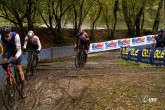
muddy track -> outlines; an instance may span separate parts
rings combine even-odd
[[[96,59],[92,61],[88,60],[90,61],[81,69],[79,69],[75,68],[74,63],[74,59],[73,57],[67,58],[67,62],[65,59],[62,63],[46,63],[42,64],[38,67],[37,74],[27,81],[27,85],[26,89],[27,93],[27,98],[24,100],[19,100],[16,106],[16,110],[84,110],[84,107],[80,106],[83,102],[82,101],[85,97],[89,97],[92,101],[93,104],[95,102],[96,106],[98,104],[97,103],[90,94],[88,94],[90,88],[96,83],[95,80],[96,79],[98,80],[104,77],[113,77],[123,75],[137,75],[144,76],[142,75],[154,72],[152,73],[163,73],[163,69],[162,71],[156,67],[152,66],[140,67],[138,66],[130,67],[120,63],[116,63],[117,60],[119,60],[119,52],[106,52],[103,54],[99,54],[94,56],[90,56],[91,58],[95,58]],[[94,106],[86,106],[85,109],[92,110]],[[0,110],[4,109],[2,105]],[[0,105],[1,105],[3,104],[1,102]]]

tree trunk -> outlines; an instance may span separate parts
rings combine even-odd
[[[153,27],[152,32],[154,35],[158,30],[160,19],[160,15],[161,11],[160,11],[163,6],[163,0],[160,0],[158,8],[156,15],[156,16]]]
[[[57,30],[56,33],[57,31],[57,36],[53,36],[57,38],[57,41],[55,41],[59,44],[63,42],[64,42],[63,35],[61,29],[61,17],[60,19],[57,15],[56,18],[57,28],[56,26]]]
[[[135,30],[132,22],[130,18],[129,18],[127,5],[126,0],[123,0],[122,3],[122,8],[125,20],[127,25],[128,31],[129,36],[134,37],[135,35]]]
[[[119,1],[117,0],[115,0],[114,8],[113,12],[114,18],[114,23],[113,28],[111,32],[112,39],[114,39],[115,29],[116,31],[117,18],[117,12],[119,8]]]
[[[99,11],[95,19],[92,23],[92,28],[91,32],[90,37],[92,37],[94,32],[95,26],[95,25],[101,14],[102,8],[100,1],[98,0],[99,7]]]
[[[140,23],[141,25],[141,17],[144,11],[144,7],[142,6],[139,12],[136,16],[135,22],[136,30],[136,36],[140,36],[141,34],[141,30],[140,27],[141,29]]]
[[[75,35],[79,32],[77,24],[79,24],[77,22],[78,16],[77,15],[77,11],[75,5],[73,6],[74,16],[74,33]]]

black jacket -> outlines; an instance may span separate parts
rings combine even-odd
[[[160,35],[162,34],[159,34],[159,35],[155,37],[156,43],[155,49],[156,48],[161,47],[159,48],[164,48],[165,40],[165,34]]]

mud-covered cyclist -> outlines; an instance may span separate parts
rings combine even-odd
[[[41,50],[41,43],[39,37],[36,35],[34,33],[31,29],[27,34],[27,37],[26,35],[25,40],[23,48],[23,52],[25,52],[27,50],[35,50],[37,57],[37,62],[39,62],[40,58],[39,54]]]
[[[76,36],[76,45],[75,49],[77,50],[78,48],[82,48],[83,44],[85,47],[84,46],[85,49],[85,55],[86,53],[85,57],[86,61],[84,62],[87,62],[88,52],[90,44],[89,36],[87,32],[86,33],[84,29],[83,29],[81,30],[80,30],[78,34]]]
[[[21,49],[21,45],[20,38],[19,34],[16,33],[11,31],[11,27],[6,25],[6,26],[1,27],[1,29],[0,34],[1,32],[0,39],[0,46],[3,52],[2,53],[2,63],[6,63],[9,59],[10,58],[12,58],[15,63],[20,77],[21,87],[22,93],[22,97],[24,98],[26,97],[25,88],[25,82],[24,73],[23,72],[21,63],[22,59],[21,54],[22,54]],[[3,65],[3,68],[6,72],[8,68],[9,69],[8,65]],[[3,48],[5,49],[2,49]]]

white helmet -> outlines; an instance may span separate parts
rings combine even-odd
[[[34,34],[35,33],[31,30],[27,33],[28,37],[32,37]]]

